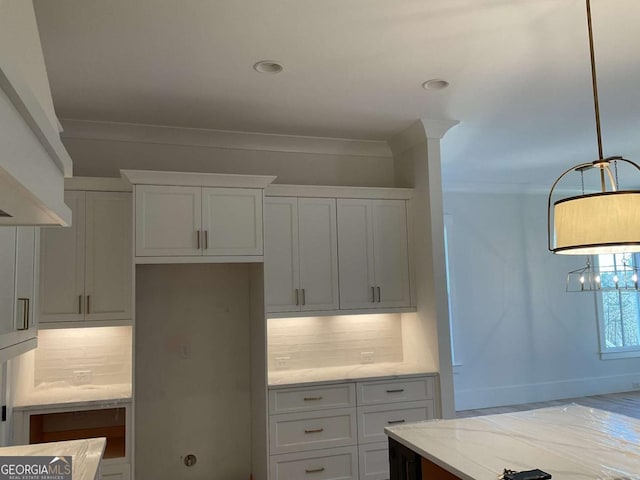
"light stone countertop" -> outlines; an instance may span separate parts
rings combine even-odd
[[[308,384],[329,383],[383,379],[391,377],[402,377],[416,375],[436,375],[437,373],[417,364],[390,362],[386,363],[377,363],[306,369],[294,370],[273,370],[268,373],[268,384],[270,388],[279,387],[304,386]]]
[[[640,420],[596,409],[571,404],[564,406],[522,412],[449,420],[437,420],[385,428],[387,435],[462,479],[467,480],[494,480],[506,468],[518,471],[540,469],[552,475],[554,480],[584,480],[588,479],[611,480],[640,480]]]
[[[0,456],[72,456],[72,476],[73,480],[93,480],[98,478],[100,462],[105,448],[106,442],[106,438],[93,438],[91,439],[64,441],[18,446],[4,447],[0,448]]]
[[[40,409],[48,407],[67,406],[77,406],[101,404],[114,404],[125,403],[131,401],[132,391],[131,384],[99,385],[84,385],[80,386],[64,385],[42,385],[30,391],[26,394],[16,396],[14,409],[21,410]]]

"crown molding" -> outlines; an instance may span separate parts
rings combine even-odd
[[[188,146],[230,149],[333,155],[376,157],[390,158],[392,153],[386,141],[382,141],[284,135],[218,130],[139,124],[69,119],[61,119],[64,130],[62,138],[88,139],[125,142]]]
[[[512,183],[470,182],[457,182],[453,183],[443,183],[443,193],[468,193],[491,194],[532,194],[539,195],[541,194],[548,195],[550,190],[550,185],[544,184]],[[567,195],[577,195],[582,193],[581,188],[564,187],[566,188],[556,188],[555,193]]]
[[[265,196],[272,197],[302,197],[325,198],[378,199],[387,199],[408,200],[412,199],[414,190],[409,188],[369,187],[339,186],[294,185],[280,184],[270,184],[265,189]]]

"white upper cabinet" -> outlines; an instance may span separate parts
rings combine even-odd
[[[118,320],[131,318],[132,290],[132,215],[131,194],[122,192],[86,192],[85,241],[85,297],[85,320]]]
[[[377,301],[380,306],[389,307],[405,307],[410,305],[411,300],[410,296],[409,267],[406,202],[401,200],[374,200],[372,209],[373,217],[373,239],[374,265]]]
[[[202,231],[203,237],[201,241],[204,255],[263,255],[263,230],[262,225],[263,211],[263,189],[219,188],[202,188]]]
[[[132,264],[131,245],[132,241],[131,194],[124,192],[99,192],[69,191],[64,196],[73,213],[72,227],[62,228],[43,228],[41,235],[40,284],[40,322],[113,321],[131,319]]]
[[[337,310],[339,305],[336,216],[335,198],[297,198],[275,197],[265,199],[265,280],[267,312],[318,311]]]
[[[72,211],[72,223],[70,227],[49,227],[41,229],[40,278],[40,321],[79,321],[84,319],[84,292],[85,224],[85,192],[65,192],[65,202]]]
[[[298,203],[298,219],[300,270],[300,288],[302,292],[300,302],[302,311],[334,310],[339,308],[338,267],[337,235],[336,226],[336,200],[324,198],[299,198]]]
[[[13,331],[15,329],[14,325],[15,293],[15,285],[16,235],[16,227],[2,227],[0,230],[0,336]]]
[[[263,249],[263,189],[276,177],[266,176],[232,175],[197,173],[123,170],[122,174],[134,187],[135,203],[136,263],[200,263],[230,261],[262,261]]]
[[[381,200],[339,199],[337,204],[340,277],[340,309],[359,309],[407,307],[411,306],[406,200]]]
[[[37,274],[37,229],[33,227],[1,227],[0,232],[0,363],[36,347],[37,321],[35,315],[37,298],[35,285]]]
[[[16,234],[16,301],[14,309],[15,326],[18,331],[34,330],[33,337],[35,337],[35,328],[37,324],[36,312],[38,311],[38,297],[37,293],[38,277],[39,242],[39,229],[35,227],[18,227]]]
[[[136,188],[136,256],[198,256],[202,254],[200,234],[202,221],[201,187],[185,187],[142,185]]]
[[[298,231],[298,203],[296,198],[268,197],[265,200],[265,265],[264,269],[265,283],[266,308],[267,312],[285,312],[300,311],[299,298],[299,254]]]
[[[376,298],[373,244],[373,223],[372,204],[370,200],[350,199],[337,199],[338,216],[339,265],[340,283],[340,307],[344,309],[376,308]]]

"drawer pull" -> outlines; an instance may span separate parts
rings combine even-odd
[[[317,473],[325,471],[325,469],[324,467],[320,467],[318,468],[311,469],[307,469],[306,468],[305,473],[309,474],[312,473]]]
[[[389,421],[387,422],[389,425],[396,424],[400,424],[405,423],[405,420],[403,419],[399,420]]]
[[[304,397],[304,401],[315,401],[322,400],[323,398],[323,396],[315,396],[313,397]]]
[[[320,428],[316,429],[305,429],[304,432],[305,434],[318,433],[323,432],[324,430],[324,428]]]
[[[400,393],[404,392],[404,389],[389,389],[385,391],[387,392],[385,393]]]

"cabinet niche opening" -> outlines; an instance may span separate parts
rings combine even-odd
[[[126,428],[125,424],[126,416],[125,408],[110,408],[106,409],[30,415],[29,444],[104,437],[107,439],[103,459],[126,457]]]

